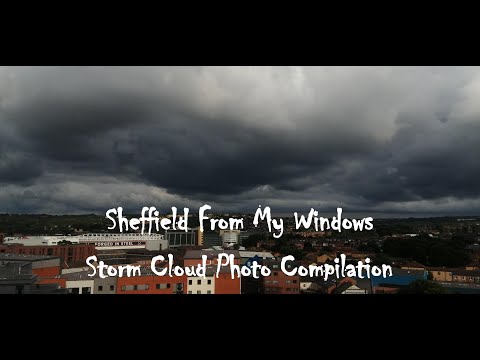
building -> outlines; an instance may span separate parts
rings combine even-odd
[[[437,281],[445,282],[449,282],[453,281],[453,276],[452,274],[455,269],[446,268],[442,267],[429,267],[428,270],[429,275],[431,276],[432,280]]]
[[[412,270],[422,270],[422,271],[426,270],[426,267],[423,265],[415,261],[409,261],[400,266],[401,269]]]
[[[230,270],[225,268],[220,270],[215,280],[215,294],[241,294],[241,277],[234,276],[232,279],[231,275]]]
[[[240,265],[241,258],[239,251],[235,250],[215,250],[202,249],[198,250],[186,250],[184,257],[184,266],[194,266],[202,263],[202,255],[207,255],[207,265],[217,265],[219,256],[220,254],[233,255],[234,257],[234,265]]]
[[[241,231],[239,230],[221,230],[220,229],[219,234],[222,240],[222,245],[226,247],[230,247],[234,245],[239,244],[240,235]]]
[[[184,246],[197,246],[197,240],[198,230],[194,229],[188,229],[188,231],[174,230],[167,230],[165,233],[165,239],[167,240],[169,248],[174,248]]]
[[[372,276],[371,280],[374,293],[396,293],[402,287],[407,286],[414,281],[419,280],[427,280],[427,274],[428,274],[426,270],[409,270],[396,268],[392,268],[392,276],[385,278],[378,276]]]
[[[49,283],[49,279],[53,278],[60,273],[60,258],[41,256],[31,256],[11,254],[0,254],[0,294],[30,294],[41,293],[50,294],[63,293],[56,282]]]
[[[200,227],[198,227],[196,228],[197,232],[197,245],[199,246],[203,246],[204,244],[204,232],[200,231]]]
[[[271,270],[271,274],[268,276],[262,276],[263,284],[262,289],[265,294],[300,294],[300,277],[297,272],[297,274],[293,276],[288,276],[280,269],[281,259],[267,259],[262,261],[262,265],[266,266]],[[299,262],[289,261],[287,265],[287,270],[299,266],[300,264]]]
[[[476,270],[456,270],[452,271],[452,281],[454,282],[467,283],[480,284],[480,271]]]
[[[242,294],[258,294],[262,293],[262,286],[263,282],[261,277],[246,276],[241,276],[241,288]],[[239,251],[242,257],[241,262],[243,268],[245,266],[251,269],[256,261],[260,265],[261,261],[268,258],[273,258],[273,254],[272,257],[265,256],[267,254],[272,254],[264,252],[247,252]],[[257,254],[263,255],[261,259]],[[249,255],[252,257],[245,257]]]
[[[251,235],[258,234],[259,234],[259,231],[255,229],[248,229],[250,230],[241,231],[239,237],[239,244],[242,245],[244,240],[251,236]]]
[[[122,277],[118,277],[116,294],[184,294],[187,287],[187,278],[185,275],[181,276],[158,276],[150,271],[148,268],[143,268],[140,276]]]
[[[188,294],[215,294],[215,268],[211,266],[206,268],[206,278],[197,276],[193,277],[191,276],[187,278],[187,285],[186,289]]]
[[[21,244],[15,244],[5,245],[0,245],[0,253],[9,253],[14,254],[47,256],[58,257],[61,259],[61,267],[72,267],[84,265],[86,260],[89,256],[96,255],[96,249],[94,245],[71,244],[69,245],[38,245],[28,246]]]
[[[241,258],[238,250],[212,250],[202,249],[200,250],[187,250],[184,256],[184,266],[195,266],[202,263],[202,255],[207,256],[207,268],[212,267],[215,272],[215,279],[213,283],[214,287],[214,294],[241,294],[241,277],[235,276],[232,279],[230,268],[230,266],[223,266],[217,275],[217,269],[219,254],[225,254],[228,256],[233,255],[233,265],[240,265]],[[204,284],[202,283],[197,285],[207,286],[213,284]],[[203,286],[201,289],[197,289],[196,291],[203,291]],[[205,288],[207,292],[209,290]]]
[[[68,294],[94,294],[94,279],[88,275],[91,273],[88,271],[80,271],[78,272],[74,272],[60,275],[61,279],[65,281],[65,286]]]
[[[274,259],[274,255],[272,253],[264,251],[251,251],[239,250],[239,252],[241,259],[241,263],[244,264],[250,259],[254,259],[258,261],[263,260],[270,259]]]
[[[333,294],[368,294],[367,290],[363,289],[362,289],[354,284],[347,282],[340,284],[336,289],[333,290]]]
[[[356,281],[353,279],[348,277],[338,278],[330,278],[326,280],[322,277],[318,277],[302,276],[300,279],[300,289],[302,293],[309,294],[317,293],[320,294],[326,294],[341,293],[346,290],[351,286],[356,284]]]
[[[27,261],[22,262],[0,262],[0,294],[27,294],[31,292],[37,277],[31,272],[31,263]]]
[[[207,247],[220,246],[222,245],[222,240],[219,234],[220,233],[216,231],[212,231],[208,230],[203,232],[203,245]]]
[[[102,279],[98,276],[93,277],[94,282],[93,293],[96,294],[116,294],[117,290],[117,286],[118,278],[116,277],[110,277],[110,276]]]
[[[165,238],[163,235],[154,233],[150,234],[132,233],[89,233],[76,236],[65,235],[49,236],[23,236],[5,237],[4,244],[22,244],[26,246],[46,246],[71,244],[92,245],[99,250],[119,250],[144,249],[147,247],[147,243],[151,242],[148,247],[152,250],[161,250],[166,247],[166,243],[161,241]],[[160,244],[163,247],[159,248]]]
[[[61,258],[53,256],[35,255],[29,255],[10,253],[0,253],[0,263],[7,264],[5,263],[23,262],[27,262],[32,263],[30,267],[33,274],[37,275],[39,279],[53,277],[60,275],[61,271]]]

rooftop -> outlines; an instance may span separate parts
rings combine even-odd
[[[38,261],[54,259],[58,259],[59,258],[55,256],[39,255],[27,255],[23,254],[5,253],[0,253],[0,261],[4,260],[15,261],[27,261],[31,262]]]
[[[235,258],[241,258],[240,254],[238,250],[212,250],[202,249],[200,250],[187,250],[184,256],[184,259],[201,259],[201,255],[206,255],[208,259],[217,258],[219,254],[223,253],[228,254],[228,255],[233,254]]]
[[[255,256],[257,256],[260,258],[266,259],[267,258],[274,258],[273,254],[269,252],[255,251],[246,251],[240,250],[239,253],[242,258],[251,258]]]
[[[452,275],[457,276],[463,276],[476,277],[480,277],[480,271],[478,270],[453,270],[452,273]]]

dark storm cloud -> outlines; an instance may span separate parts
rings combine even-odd
[[[172,68],[67,67],[63,68],[0,68],[0,184],[0,200],[5,211],[79,212],[104,210],[117,204],[139,207],[152,201],[179,206],[211,203],[224,210],[248,210],[266,202],[280,212],[313,206],[327,210],[339,206],[358,211],[399,212],[480,211],[479,163],[476,159],[480,151],[480,108],[476,100],[480,94],[480,76],[477,68],[329,68]]]

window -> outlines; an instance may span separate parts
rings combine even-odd
[[[208,289],[207,294],[211,294],[211,291],[209,290]]]
[[[197,285],[201,285],[201,280],[197,280]]]
[[[290,269],[291,268],[291,264],[287,264],[287,268]]]
[[[133,285],[133,290],[138,290],[138,285]]]
[[[209,279],[207,282],[208,285],[211,285],[212,281]]]
[[[90,294],[91,292],[91,288],[89,287],[82,287],[82,294]]]
[[[291,289],[290,288],[286,288],[287,293],[288,292],[291,292]]]
[[[265,280],[265,284],[270,284],[273,282],[270,280]]]
[[[279,283],[279,281],[277,280],[273,280],[272,283],[273,284],[275,285]]]
[[[286,284],[291,284],[292,282],[292,280],[286,280]]]
[[[295,285],[298,281],[297,280],[293,280],[293,282]]]
[[[201,291],[199,290],[198,289],[197,294],[201,294]]]
[[[279,265],[277,264],[273,264],[272,267],[274,269],[278,269],[279,267]]]
[[[79,290],[81,289],[78,288],[71,288],[70,291],[71,294],[79,294]]]
[[[298,288],[293,288],[293,290],[292,288],[293,292],[298,292]]]
[[[439,272],[437,272],[437,275],[441,275],[441,273]]]
[[[114,291],[115,290],[115,286],[114,285],[110,285],[110,291]]]
[[[165,289],[170,287],[169,285],[171,284],[156,284],[156,289]]]
[[[124,284],[121,288],[121,291],[125,291],[126,290],[126,286]]]
[[[147,283],[145,286],[145,290],[149,290],[149,286]]]
[[[98,291],[101,292],[103,291],[103,286],[98,286]]]
[[[274,272],[273,275],[274,276],[278,276],[278,272]]]
[[[188,280],[188,284],[191,285],[192,285],[192,280]]]
[[[192,294],[192,293],[191,289],[189,292],[188,290],[188,294]]]
[[[167,286],[167,288],[170,288],[170,283],[168,283]]]

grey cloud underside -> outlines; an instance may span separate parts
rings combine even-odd
[[[477,68],[275,68],[271,69],[223,68],[39,68],[15,69],[0,68],[0,211],[19,212],[91,212],[121,205],[133,208],[158,202],[165,206],[194,206],[207,202],[226,210],[253,210],[260,203],[267,203],[279,211],[288,211],[315,206],[327,211],[339,206],[356,211],[444,213],[480,213],[480,160],[480,107],[474,102],[480,94],[480,73]]]

